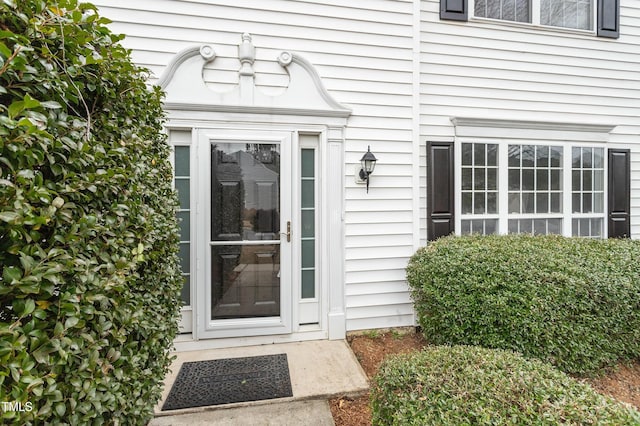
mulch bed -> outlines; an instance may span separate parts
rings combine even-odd
[[[403,334],[395,332],[380,333],[370,332],[361,335],[351,336],[347,339],[356,357],[369,378],[374,376],[385,357],[393,354],[409,352],[423,348],[427,343],[421,334],[415,333],[409,333]],[[605,376],[593,379],[583,379],[603,394],[609,395],[617,399],[628,403],[640,409],[640,360],[628,365],[622,364]],[[342,397],[330,399],[330,406],[336,426],[371,426],[371,412],[369,406],[369,394],[354,398]]]

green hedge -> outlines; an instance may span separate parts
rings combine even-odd
[[[445,347],[427,347],[422,351],[389,359],[384,362],[374,379],[371,394],[373,425],[552,425],[565,424],[578,425],[591,424],[619,426],[640,424],[640,414],[629,406],[618,403],[595,392],[591,387],[568,376],[550,365],[534,359],[528,359],[509,351],[463,346]]]
[[[411,287],[419,322],[426,337],[435,344],[462,344],[514,350],[551,363],[568,373],[592,374],[621,360],[637,358],[640,352],[640,243],[628,240],[601,240],[570,238],[555,236],[471,236],[442,238],[419,250],[411,260],[407,269],[407,278]]]
[[[111,34],[93,6],[72,1],[4,0],[0,5],[0,321],[0,402],[22,404],[23,412],[12,411],[0,404],[0,423],[145,424],[160,393],[160,386],[170,363],[168,350],[176,333],[181,282],[177,256],[176,198],[171,186],[172,172],[168,159],[169,151],[162,132],[161,91],[147,89],[145,72],[132,64],[129,54],[119,43],[122,37]]]

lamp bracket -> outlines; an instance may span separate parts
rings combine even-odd
[[[354,169],[354,173],[355,183],[358,184],[365,184],[366,182],[366,174],[363,170],[361,165],[358,164]]]

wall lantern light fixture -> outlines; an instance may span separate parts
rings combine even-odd
[[[359,179],[366,182],[367,193],[368,193],[370,176],[374,171],[377,159],[370,150],[370,146],[368,146],[368,150],[363,156],[360,161],[361,161],[361,168],[359,172]]]

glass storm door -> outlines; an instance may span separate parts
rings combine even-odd
[[[205,274],[204,305],[200,310],[204,315],[202,337],[229,337],[286,333],[291,331],[291,247],[291,189],[291,135],[287,133],[226,131],[201,131],[200,148],[206,149],[206,157],[199,160],[206,163],[207,196],[206,207],[209,213],[204,215],[206,221]]]

